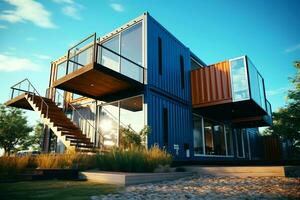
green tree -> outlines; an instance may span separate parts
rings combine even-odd
[[[26,150],[30,148],[30,149],[34,150],[41,151],[41,145],[42,141],[43,133],[44,128],[43,123],[42,123],[38,121],[36,125],[35,126],[33,133],[30,133],[18,150]]]
[[[294,65],[296,69],[296,73],[295,77],[289,79],[294,86],[294,88],[288,92],[287,100],[287,104],[285,107],[281,108],[276,112],[273,113],[273,126],[265,130],[265,134],[269,134],[281,136],[279,137],[290,140],[292,143],[292,152],[299,155],[300,151],[300,61],[295,61]]]
[[[16,149],[16,148],[24,143],[28,137],[29,133],[33,130],[30,126],[28,126],[26,117],[24,116],[24,112],[18,109],[14,108],[9,108],[3,105],[0,105],[0,148],[3,148],[6,155],[10,155],[10,153]]]

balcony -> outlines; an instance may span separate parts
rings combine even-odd
[[[145,70],[141,63],[137,63],[113,50],[112,49],[110,44],[100,44],[96,37],[96,33],[86,38],[70,49],[68,51],[66,58],[61,61],[56,63],[54,67],[55,74],[52,86],[53,87],[91,98],[105,101],[109,101],[128,96],[139,94],[143,88]]]
[[[265,92],[264,79],[247,56],[240,57],[214,64],[207,67],[196,69],[191,71],[192,93],[192,101],[194,112],[213,119],[231,121],[238,126],[250,127],[261,126],[268,126],[272,124],[271,115],[271,107],[266,99]]]

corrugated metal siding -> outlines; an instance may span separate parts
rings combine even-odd
[[[184,143],[189,144],[190,151],[193,149],[192,124],[192,118],[191,107],[170,99],[148,90],[146,95],[147,97],[148,111],[147,115],[148,119],[148,124],[151,128],[151,133],[148,137],[148,146],[150,147],[155,144],[158,144],[161,148],[163,145],[163,108],[168,108],[168,146],[167,150],[175,156],[176,154],[174,150],[174,144],[179,144],[179,156],[174,158],[182,160],[187,159],[184,149]],[[193,152],[190,152],[191,156],[193,155]]]
[[[147,79],[147,83],[172,95],[190,102],[191,97],[190,92],[190,51],[172,35],[157,22],[149,15],[147,15]],[[158,37],[162,38],[162,75],[159,75],[158,66]],[[185,88],[183,89],[181,88],[180,69],[180,55],[182,55],[184,59],[184,68]]]
[[[214,64],[207,67],[197,69],[191,71],[191,83],[192,99],[192,103],[193,107],[198,107],[217,104],[222,103],[226,103],[232,101],[231,87],[230,76],[230,72],[229,61],[226,61]]]

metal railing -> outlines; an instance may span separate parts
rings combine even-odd
[[[19,82],[12,86],[11,87],[12,92],[11,95],[11,99],[13,99],[17,93],[17,97],[18,96],[22,94],[29,94],[32,99],[33,103],[35,99],[38,98],[41,100],[40,111],[41,109],[41,116],[43,113],[43,111],[45,111],[45,115],[44,115],[47,119],[49,111],[49,107],[47,103],[43,98],[38,92],[31,82],[26,78],[25,79]]]
[[[61,63],[57,64],[57,80],[79,69],[84,67],[89,64],[93,63],[97,63],[107,68],[111,69],[120,73],[139,82],[144,83],[145,77],[145,68],[141,65],[122,55],[101,44],[97,43],[96,34],[95,33],[85,38],[77,44],[70,48],[68,51],[66,60],[62,61]],[[117,68],[110,63],[103,62],[109,60],[111,61],[114,59],[110,57],[118,58]],[[108,52],[111,56],[105,57],[104,52]],[[84,45],[81,47],[79,46]]]
[[[96,135],[99,135],[99,147],[104,144],[103,143],[104,138],[102,134],[93,124],[76,109],[74,105],[73,105],[69,102],[65,100],[65,98],[57,89],[53,88],[49,88],[46,90],[46,94],[49,94],[50,90],[55,90],[51,93],[54,94],[54,95],[52,99],[56,104],[57,106],[61,106],[64,110],[67,117],[69,117],[72,122],[79,128],[80,128],[83,134],[90,138],[92,132],[93,133],[95,134],[94,143],[93,141],[95,148],[96,146]],[[78,121],[78,123],[75,122]],[[67,115],[69,114],[70,116]],[[76,117],[77,119],[74,118]]]

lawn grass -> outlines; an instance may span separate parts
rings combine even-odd
[[[90,200],[92,196],[98,196],[104,194],[116,192],[118,188],[112,185],[102,184],[85,181],[62,181],[55,180],[51,181],[32,181],[12,183],[0,183],[0,199],[4,200],[8,199],[12,200],[13,199],[33,199],[46,200],[50,199],[69,200],[89,199]]]

